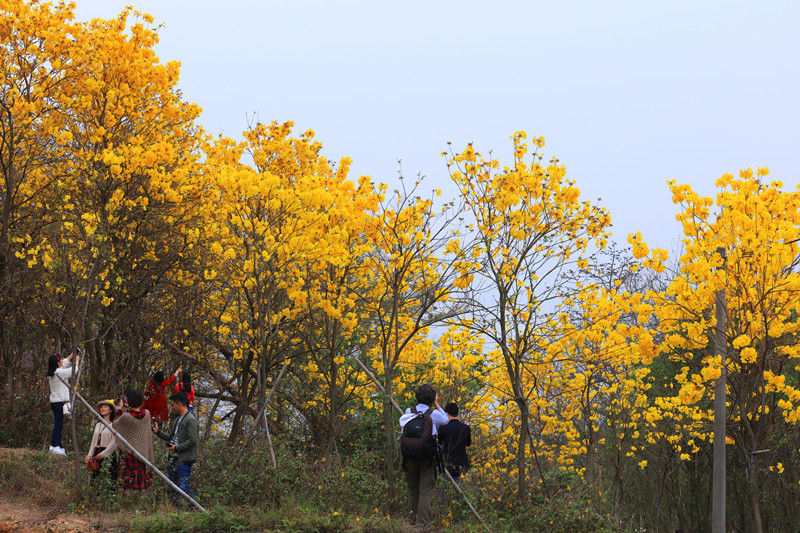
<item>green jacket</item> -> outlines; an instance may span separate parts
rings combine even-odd
[[[192,463],[197,460],[198,453],[199,433],[199,424],[192,412],[187,412],[182,421],[178,430],[178,444],[176,448],[179,464]],[[163,440],[169,442],[172,438],[173,433],[159,430],[157,436]],[[177,423],[177,418],[174,422]]]

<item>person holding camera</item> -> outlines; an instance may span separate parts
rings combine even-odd
[[[170,407],[173,413],[178,417],[175,421],[172,431],[168,432],[159,429],[154,422],[152,430],[159,438],[165,441],[169,451],[167,474],[170,480],[188,495],[194,498],[194,494],[191,489],[191,471],[198,455],[199,433],[199,424],[193,413],[189,409],[189,401],[186,394],[182,392],[176,392],[169,397]],[[174,502],[179,502],[179,495],[170,487],[170,495]]]
[[[191,375],[188,371],[182,372],[181,380],[174,385],[173,392],[176,393],[183,393],[186,395],[188,402],[188,408],[190,412],[194,412],[195,389],[192,383]]]
[[[71,417],[69,388],[59,378],[66,380],[78,371],[79,356],[71,354],[65,359],[56,353],[49,356],[47,373],[50,391],[49,399],[54,416],[54,424],[49,452],[59,455],[66,455],[62,442],[62,434],[64,417]],[[74,356],[74,370],[72,361]]]
[[[168,387],[172,386],[183,369],[179,367],[170,378],[165,379],[163,371],[160,370],[154,373],[151,379],[146,385],[144,393],[144,408],[148,410],[155,421],[160,422],[168,421],[169,417],[166,392]]]
[[[150,428],[152,423],[149,411],[142,408],[143,396],[138,389],[129,389],[120,401],[121,407],[117,412],[113,427],[126,441],[151,463],[153,462],[153,443]],[[143,491],[149,488],[152,482],[152,474],[145,463],[133,453],[129,451],[122,454],[119,460],[119,478],[125,493],[133,490]],[[99,454],[99,459],[104,459],[110,456],[122,444],[115,438],[111,445]]]
[[[403,456],[403,468],[405,472],[408,491],[408,503],[411,522],[423,527],[430,523],[430,506],[435,484],[435,464],[437,449],[436,439],[437,427],[448,423],[448,416],[441,408],[438,402],[438,392],[429,384],[423,384],[414,392],[418,404],[414,407],[405,410],[405,414],[401,416],[399,422],[403,431],[401,439],[401,449]]]

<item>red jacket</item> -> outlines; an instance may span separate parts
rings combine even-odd
[[[144,399],[143,408],[149,410],[153,419],[162,422],[168,420],[169,416],[167,404],[166,389],[176,380],[176,376],[173,376],[159,384],[152,381],[152,380],[147,383],[144,393]]]
[[[195,397],[195,389],[192,384],[189,391],[184,390],[183,383],[179,381],[180,382],[176,383],[172,391],[176,393],[178,392],[182,392],[186,393],[189,402],[189,406],[193,408]]]

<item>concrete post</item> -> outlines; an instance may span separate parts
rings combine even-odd
[[[724,286],[716,292],[715,311],[716,324],[715,333],[715,355],[721,356],[721,373],[715,384],[714,405],[714,429],[713,452],[712,492],[712,533],[726,533],[726,400],[726,384],[727,378],[726,365],[726,329],[727,315],[726,294]],[[717,249],[722,259],[722,270],[726,269],[726,249],[721,247]]]

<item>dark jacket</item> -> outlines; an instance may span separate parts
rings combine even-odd
[[[446,465],[455,466],[459,467],[461,471],[469,470],[470,462],[466,451],[466,447],[471,445],[471,431],[469,426],[454,418],[446,425],[439,426],[437,435],[441,448],[443,457]]]
[[[199,432],[199,424],[192,412],[187,412],[182,421],[178,429],[178,443],[176,448],[179,464],[189,464],[194,463],[197,459],[198,454]],[[168,442],[172,439],[173,431],[167,432],[160,430],[157,434],[158,437]],[[175,424],[179,420],[176,417]]]

